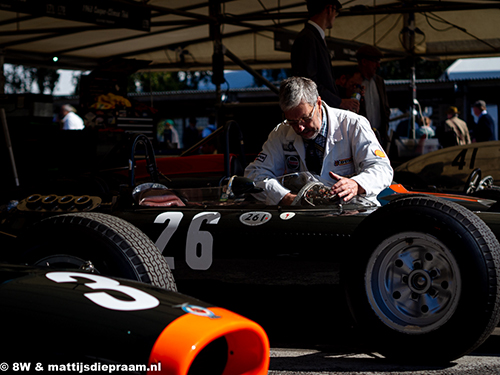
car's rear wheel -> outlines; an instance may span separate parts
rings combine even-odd
[[[106,214],[86,212],[88,213],[73,213],[49,217],[33,225],[22,238],[21,261],[28,264],[61,268],[78,268],[105,275],[130,279],[147,283],[171,290],[176,290],[176,285],[167,262],[153,242],[140,230],[128,222],[120,218]]]
[[[499,321],[500,315],[500,293],[498,280],[500,273],[500,245],[491,230],[475,214],[456,204],[431,197],[406,197],[392,202],[373,213],[360,226],[358,236],[362,236],[359,245],[351,258],[347,261],[342,274],[353,316],[378,351],[387,357],[408,362],[446,362],[464,355],[475,349],[488,337]]]

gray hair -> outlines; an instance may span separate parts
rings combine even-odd
[[[281,82],[279,98],[279,104],[283,113],[297,107],[303,102],[304,102],[314,107],[319,96],[316,83],[308,78],[302,77],[290,77]]]
[[[62,105],[61,109],[64,111],[71,112],[75,112],[75,113],[77,112],[75,108],[72,106],[68,104],[63,104],[65,105]]]

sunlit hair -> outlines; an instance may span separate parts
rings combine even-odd
[[[318,98],[317,86],[314,81],[303,77],[291,77],[281,82],[280,88],[279,103],[282,111],[286,112],[299,106],[303,102],[308,104],[314,107]]]
[[[76,112],[76,109],[72,106],[68,104],[65,104],[61,106],[62,111],[73,112],[77,113]]]

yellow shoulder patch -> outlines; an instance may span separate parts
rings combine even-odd
[[[384,158],[386,157],[386,155],[382,150],[378,150],[378,149],[374,151],[374,154],[379,157]]]

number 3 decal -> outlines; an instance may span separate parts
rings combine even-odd
[[[84,284],[86,287],[97,290],[107,290],[120,292],[133,299],[132,301],[127,301],[116,298],[105,292],[100,292],[84,293],[84,296],[96,304],[107,309],[123,311],[131,311],[151,309],[159,305],[159,300],[147,293],[129,286],[121,285],[118,281],[105,277],[91,274],[87,274],[72,272],[51,272],[46,274],[47,278],[58,283],[76,283],[78,278],[83,278],[92,281]]]
[[[205,221],[209,224],[217,224],[221,216],[219,212],[203,212],[194,216],[190,224],[187,235],[185,252],[186,256],[186,262],[190,268],[197,270],[207,270],[211,266],[213,258],[213,238],[210,232],[201,230],[201,226]],[[183,216],[183,212],[164,212],[156,217],[153,222],[162,224],[167,222],[167,225],[156,241],[155,244],[160,250],[163,253],[169,241],[177,229]],[[171,269],[175,269],[174,257],[165,257]]]

